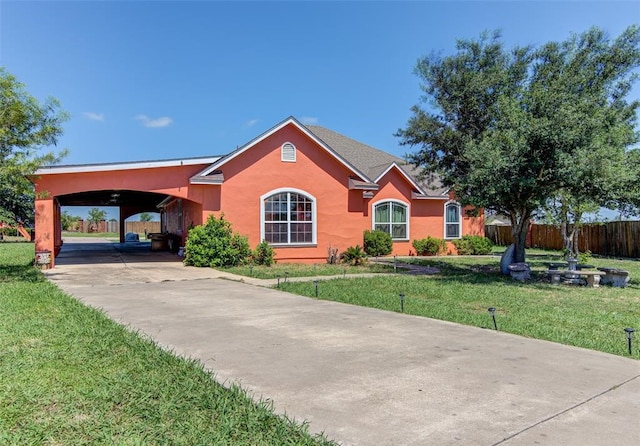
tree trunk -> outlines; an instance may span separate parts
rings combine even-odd
[[[512,234],[514,242],[514,263],[520,263],[525,262],[526,256],[525,247],[526,249],[526,239],[530,223],[529,216],[530,218],[530,212],[524,210],[519,216],[515,213],[511,213],[512,229]]]

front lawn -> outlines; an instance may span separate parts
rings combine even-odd
[[[119,233],[105,232],[96,232],[88,233],[69,231],[62,231],[62,239],[69,238],[102,238],[119,240]]]
[[[44,279],[40,271],[33,268],[33,245],[26,243],[1,243],[0,252],[0,444],[7,445],[158,444],[185,445],[322,445],[331,443],[307,434],[304,428],[274,414],[269,402],[254,403],[239,387],[227,389],[213,380],[211,375],[197,362],[179,358],[107,318],[104,314],[81,304]]]
[[[384,265],[372,263],[359,266],[354,266],[342,264],[328,264],[324,263],[314,264],[305,264],[277,263],[269,267],[257,265],[247,265],[225,268],[219,268],[224,271],[248,277],[253,277],[261,279],[270,279],[290,277],[336,276],[347,274],[382,273],[393,273],[393,265]]]
[[[534,281],[525,284],[517,283],[499,273],[499,256],[475,257],[448,256],[429,258],[405,258],[401,260],[440,268],[441,273],[433,276],[398,274],[392,276],[328,280],[318,284],[318,298],[377,308],[390,311],[400,312],[400,292],[405,294],[404,311],[410,314],[492,329],[493,323],[487,309],[494,306],[497,310],[496,316],[499,330],[530,337],[622,355],[628,355],[624,327],[640,328],[640,262],[636,260],[621,260],[594,258],[588,262],[595,266],[611,266],[628,270],[632,279],[629,287],[623,289],[604,286],[596,289],[578,286],[555,286],[550,284],[544,273],[546,262],[560,260],[554,252],[537,252],[526,259],[533,267]],[[280,284],[280,289],[309,297],[315,297],[315,284],[311,282],[289,282]],[[639,358],[640,339],[635,339],[633,357]]]

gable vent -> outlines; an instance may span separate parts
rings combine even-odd
[[[296,160],[296,150],[295,146],[291,143],[286,142],[288,143],[283,144],[281,148],[281,160],[284,162],[295,162]]]

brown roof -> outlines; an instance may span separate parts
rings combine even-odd
[[[373,182],[394,163],[409,177],[422,188],[426,195],[433,196],[445,195],[449,189],[443,187],[438,180],[428,181],[422,178],[421,170],[403,159],[355,140],[326,128],[319,126],[306,125],[305,127],[315,136],[323,142],[345,160],[367,176]]]

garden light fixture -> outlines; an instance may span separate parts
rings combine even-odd
[[[498,331],[496,319],[495,315],[496,309],[495,307],[489,307],[488,310],[492,318],[495,330]]]
[[[319,281],[318,280],[314,280],[315,290],[315,297],[318,298],[318,285]]]
[[[404,313],[404,307],[405,295],[404,293],[400,293],[399,295],[401,307],[401,312]]]
[[[628,350],[630,356],[632,353],[632,336],[635,331],[635,329],[631,328],[624,328],[624,330],[626,333],[627,340],[628,346]]]

